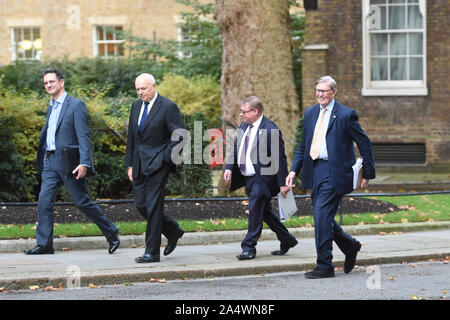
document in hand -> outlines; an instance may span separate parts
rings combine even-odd
[[[280,191],[278,195],[278,202],[280,221],[283,222],[288,220],[297,210],[297,208],[295,200],[292,189],[290,189],[285,198]]]
[[[360,183],[360,182],[362,178],[362,158],[358,158],[353,166],[352,165],[353,171],[353,189],[356,189]]]
[[[78,147],[74,147],[68,146],[70,147],[64,147],[61,152],[63,172],[66,177],[72,175],[72,171],[79,165],[80,159],[79,149]],[[86,175],[88,177],[93,175],[93,170],[89,167],[88,167]]]

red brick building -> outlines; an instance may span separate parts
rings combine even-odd
[[[448,28],[449,24],[450,8],[448,0],[359,0],[351,1],[329,0],[304,0],[306,15],[306,35],[305,48],[302,55],[303,107],[315,104],[314,83],[317,78],[327,74],[336,79],[338,86],[337,100],[357,110],[362,124],[374,144],[375,160],[378,165],[388,164],[401,165],[409,164],[426,165],[450,162],[450,69],[449,65],[450,47]]]

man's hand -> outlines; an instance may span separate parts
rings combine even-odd
[[[291,171],[286,178],[285,185],[290,188],[292,188],[296,185],[293,184],[296,176],[296,173],[293,171]]]
[[[82,165],[78,165],[72,172],[72,174],[76,177],[74,178],[78,180],[81,179],[86,176],[87,171],[87,167],[86,167]]]
[[[280,186],[280,191],[285,198],[287,195],[287,194],[291,188],[287,186]]]
[[[231,180],[232,171],[228,169],[224,171],[223,177],[226,183],[229,184]]]
[[[363,189],[367,188],[367,187],[369,183],[369,179],[362,178],[361,181],[360,188]]]
[[[129,167],[128,170],[128,177],[131,182],[133,181],[132,172],[132,167]]]

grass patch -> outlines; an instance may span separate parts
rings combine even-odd
[[[343,225],[371,224],[394,223],[421,222],[441,221],[450,220],[450,195],[446,194],[438,194],[436,195],[404,196],[390,197],[370,197],[370,199],[374,199],[392,203],[403,209],[402,211],[382,213],[343,214]],[[212,219],[199,221],[185,220],[177,221],[186,232],[204,232],[234,230],[247,230],[247,219],[233,219]],[[54,237],[98,236],[102,235],[98,227],[92,223],[80,224],[55,224]],[[35,234],[36,224],[17,225],[11,224],[9,225],[0,225],[0,239],[34,238]],[[121,235],[137,235],[145,233],[146,226],[146,222],[116,222],[119,226]],[[314,226],[314,221],[312,216],[293,216],[285,224],[288,228],[295,227],[310,227]],[[337,215],[335,220],[339,221],[339,215]]]

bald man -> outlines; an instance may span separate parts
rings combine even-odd
[[[146,247],[144,255],[135,259],[139,263],[152,263],[160,261],[161,233],[168,239],[168,243],[164,251],[164,255],[168,255],[175,249],[178,240],[184,233],[177,222],[164,214],[164,191],[170,169],[175,167],[171,159],[171,151],[178,141],[171,141],[172,133],[177,129],[186,127],[182,119],[178,106],[170,100],[158,94],[154,77],[149,74],[145,73],[138,76],[134,82],[139,99],[132,104],[128,127],[128,136],[125,160],[125,164],[128,168],[128,178],[132,181],[136,208],[147,222],[145,239]]]

